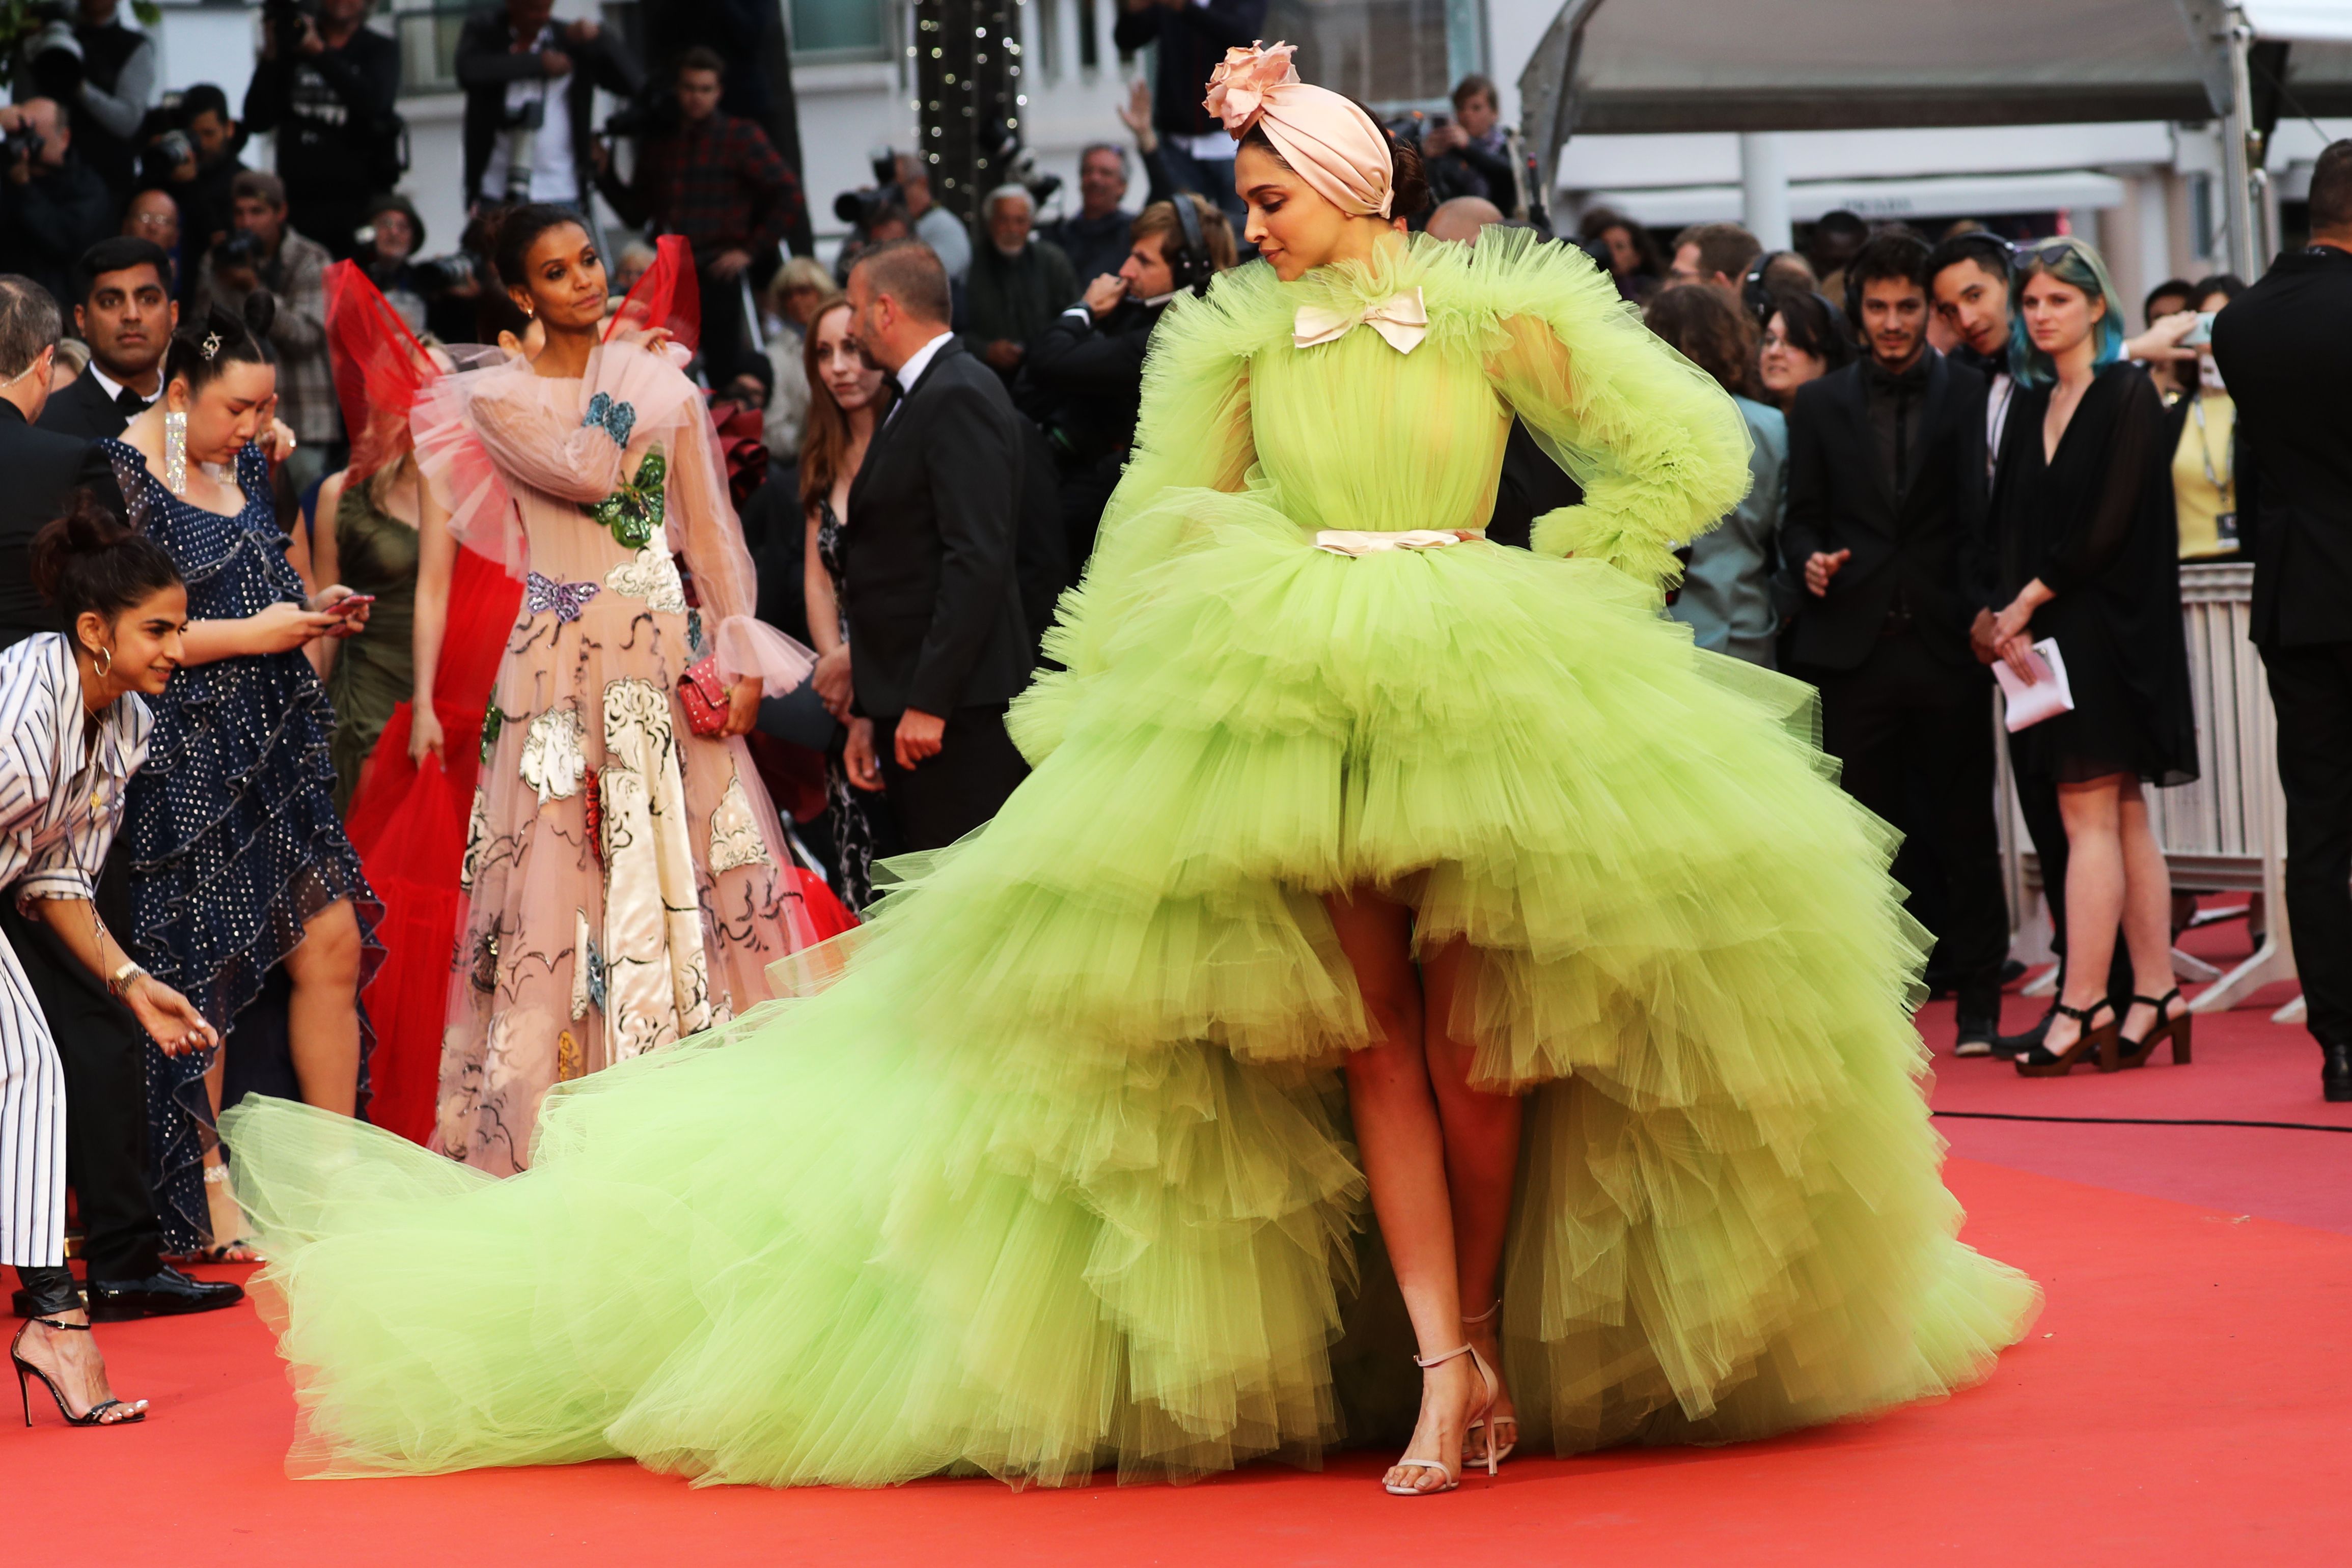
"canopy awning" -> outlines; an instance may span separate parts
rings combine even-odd
[[[1568,0],[1519,78],[1528,140],[1549,175],[1558,150],[1571,133],[1859,129],[1919,126],[2213,119],[2231,106],[2227,9],[2216,0],[1969,0],[1969,4],[1885,4],[1883,0]],[[2251,0],[2247,12],[2262,38],[2294,42],[2285,54],[2282,113],[2352,115],[2352,0]]]
[[[1796,222],[1812,222],[1832,210],[1848,210],[1867,218],[1912,221],[2003,214],[2116,208],[2126,204],[2124,181],[2095,171],[2078,170],[2021,174],[1954,175],[1879,180],[1848,179],[1790,183],[1788,215]],[[1690,224],[1737,218],[1742,211],[1742,188],[1730,183],[1646,188],[1598,188],[1590,193],[1587,204],[1609,208],[1649,228],[1677,228]]]

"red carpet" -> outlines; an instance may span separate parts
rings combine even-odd
[[[1759,1564],[2341,1563],[2352,1533],[2352,1495],[2342,1454],[2352,1374],[2352,1238],[1956,1160],[1949,1178],[1972,1212],[1969,1239],[2040,1278],[2052,1298],[2044,1320],[1986,1386],[1943,1404],[1759,1445],[1511,1462],[1493,1489],[1479,1479],[1450,1498],[1394,1500],[1376,1491],[1377,1457],[1346,1455],[1319,1476],[1268,1466],[1201,1486],[1014,1492],[992,1482],[932,1482],[888,1492],[701,1490],[620,1464],[381,1482],[289,1482],[280,1469],[291,1404],[264,1333],[248,1312],[102,1329],[120,1387],[154,1399],[157,1414],[138,1429],[70,1432],[44,1412],[35,1431],[0,1434],[0,1492],[26,1563],[53,1532],[161,1560],[253,1565],[630,1563],[1254,1564]]]

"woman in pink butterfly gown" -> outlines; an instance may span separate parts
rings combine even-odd
[[[469,1166],[506,1175],[527,1166],[540,1103],[551,1087],[713,1027],[766,997],[765,967],[816,940],[775,811],[742,743],[763,685],[784,690],[806,674],[814,656],[752,619],[756,584],[703,402],[654,333],[604,331],[606,277],[592,237],[562,209],[527,206],[506,219],[498,270],[546,329],[546,349],[533,359],[441,378],[419,398],[414,418],[419,464],[458,537],[524,578],[524,595],[491,698],[460,883],[469,896],[451,982],[433,1146]],[[695,734],[677,686],[690,670],[714,659],[726,719],[723,737]],[[637,303],[677,286],[683,247],[670,246],[619,319],[662,322],[669,310]]]

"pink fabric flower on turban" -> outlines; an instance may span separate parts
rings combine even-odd
[[[1230,134],[1238,141],[1264,111],[1267,96],[1276,89],[1300,81],[1292,59],[1296,47],[1281,42],[1272,45],[1229,48],[1224,60],[1213,69],[1203,107],[1219,120]]]

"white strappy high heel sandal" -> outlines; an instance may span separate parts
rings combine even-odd
[[[1460,1470],[1441,1458],[1428,1458],[1407,1456],[1394,1462],[1393,1468],[1411,1468],[1439,1471],[1446,1478],[1442,1487],[1423,1489],[1384,1482],[1384,1490],[1391,1495],[1409,1497],[1436,1495],[1458,1489]],[[1498,1394],[1499,1385],[1496,1377],[1473,1346],[1468,1343],[1430,1358],[1414,1357],[1416,1364],[1424,1371],[1467,1354],[1486,1386],[1486,1398],[1478,1409],[1473,1426],[1482,1423]],[[1488,1478],[1494,1479],[1494,1460],[1487,1460]]]
[[[1488,1433],[1486,1458],[1490,1470],[1516,1450],[1517,1422],[1515,1416],[1483,1416],[1469,1424],[1465,1433],[1465,1448],[1466,1456],[1470,1433],[1485,1431]],[[1482,1324],[1496,1318],[1503,1303],[1499,1297],[1485,1312],[1463,1320],[1465,1325]],[[1509,1439],[1497,1445],[1493,1441],[1507,1430]]]

